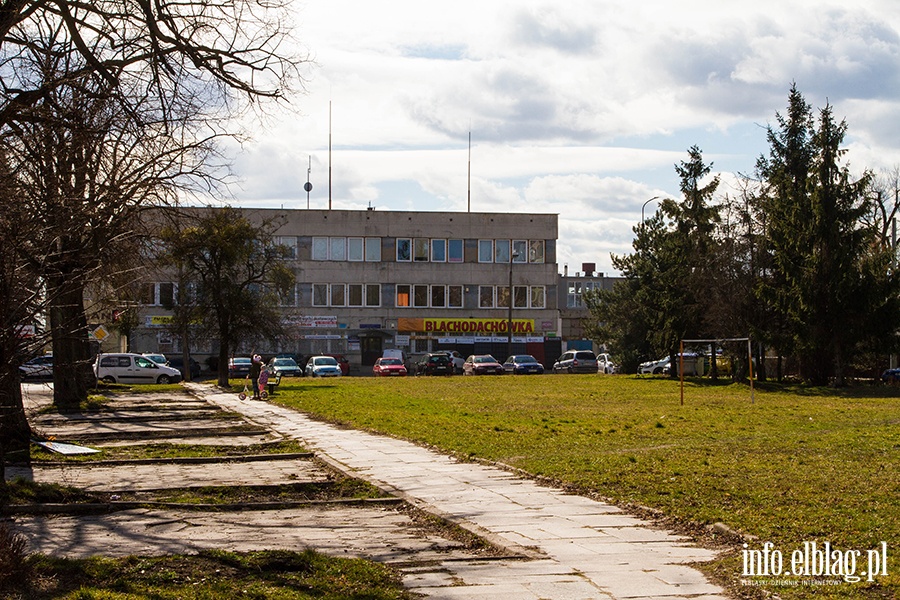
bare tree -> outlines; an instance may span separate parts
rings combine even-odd
[[[222,106],[238,92],[248,99],[285,98],[300,79],[298,68],[304,62],[291,38],[291,22],[288,15],[289,0],[93,0],[86,2],[71,0],[0,0],[0,74],[3,84],[0,94],[0,126],[20,120],[23,114],[58,87],[92,74],[102,77],[124,105],[130,105],[130,94],[142,88],[141,96],[152,95],[160,106],[178,113],[184,94],[201,89],[210,106]],[[82,60],[73,64],[74,69],[55,78],[39,82],[18,80],[14,74],[14,66],[46,26],[62,32]]]

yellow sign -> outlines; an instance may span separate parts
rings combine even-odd
[[[507,334],[509,329],[509,321],[505,319],[469,319],[451,318],[447,319],[439,318],[398,318],[397,331],[425,332],[458,333]],[[535,332],[533,319],[513,319],[512,324],[512,334],[526,334]]]
[[[105,328],[104,326],[100,325],[91,332],[93,337],[99,341],[102,342],[105,338],[109,336],[109,332]]]

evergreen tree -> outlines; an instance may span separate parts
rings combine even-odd
[[[765,232],[769,245],[771,268],[759,289],[760,296],[781,316],[776,322],[785,325],[781,330],[769,330],[770,338],[784,345],[780,350],[795,352],[800,361],[801,377],[808,383],[822,385],[832,379],[836,385],[843,385],[847,360],[860,344],[882,331],[895,331],[899,322],[896,310],[897,282],[890,270],[892,259],[878,242],[879,230],[865,222],[873,209],[868,192],[872,176],[867,172],[855,181],[840,160],[844,152],[841,147],[847,128],[845,121],[835,122],[831,106],[821,109],[817,123],[811,109],[795,86],[791,89],[787,117],[777,116],[779,129],[769,128],[770,155],[758,161],[758,171],[766,185],[767,191],[758,208],[765,216]]]

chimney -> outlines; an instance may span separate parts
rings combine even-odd
[[[568,277],[568,263],[564,264],[564,277]]]

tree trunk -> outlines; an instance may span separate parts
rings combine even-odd
[[[54,386],[54,405],[61,409],[72,408],[86,400],[89,391],[94,384],[94,376],[91,364],[91,353],[83,301],[84,293],[83,283],[76,279],[67,279],[63,276],[56,276],[48,279],[49,295],[51,299],[50,314],[54,360],[53,380]]]
[[[14,457],[25,459],[29,457],[28,451],[30,446],[31,432],[24,409],[19,373],[15,362],[4,356],[3,365],[0,374],[0,485],[5,484],[5,463],[8,456],[15,453]]]

